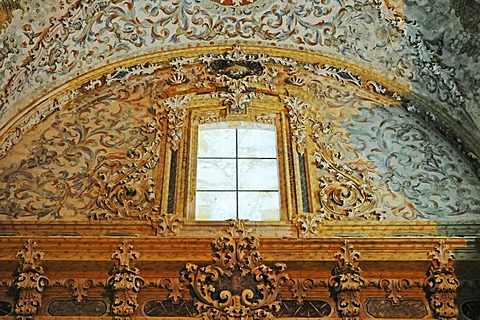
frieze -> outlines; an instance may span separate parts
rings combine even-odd
[[[402,300],[397,304],[392,305],[391,302],[381,298],[370,298],[366,300],[365,307],[366,312],[370,315],[375,318],[384,318],[407,319],[422,319],[428,316],[428,312],[427,307],[423,301],[419,299],[411,299],[411,298]]]

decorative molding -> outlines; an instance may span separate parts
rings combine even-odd
[[[56,286],[64,287],[70,290],[73,299],[79,304],[84,303],[88,298],[88,290],[97,287],[105,287],[106,285],[103,279],[83,278],[65,278],[67,279],[62,279],[55,281]]]
[[[249,86],[253,83],[257,83],[262,82],[272,89],[273,82],[269,82],[276,73],[276,69],[272,68],[267,68],[265,64],[271,58],[265,54],[253,55],[248,55],[243,52],[240,46],[234,45],[231,51],[225,54],[216,56],[210,55],[199,56],[199,60],[207,66],[202,71],[202,78],[216,85],[216,91],[212,93],[212,97],[224,99],[223,105],[228,106],[230,113],[237,114],[244,114],[252,99],[262,97],[262,95],[257,93],[255,88]]]
[[[288,111],[292,140],[293,140],[296,146],[297,152],[301,154],[305,151],[307,134],[306,129],[306,125],[307,117],[304,112],[305,109],[309,108],[308,104],[297,97],[290,97],[286,96],[284,102]]]
[[[346,241],[345,241],[339,252],[335,253],[334,257],[337,259],[337,264],[332,272],[333,276],[330,278],[329,283],[332,293],[336,303],[338,315],[345,320],[359,320],[359,318],[362,306],[361,301],[360,292],[366,281],[361,277],[361,270],[358,265],[358,261],[361,256],[359,252],[353,249],[353,245]]]
[[[35,250],[37,243],[29,239],[23,245],[24,249],[20,250],[15,256],[15,258],[21,260],[14,283],[18,295],[15,305],[15,315],[17,320],[26,320],[33,319],[39,311],[42,301],[43,290],[49,285],[49,279],[43,275],[44,273],[43,268],[35,263],[45,256],[43,252]]]
[[[390,278],[382,278],[380,279],[370,279],[366,282],[371,286],[379,288],[384,290],[386,293],[385,299],[389,301],[394,305],[398,305],[403,298],[402,291],[415,287],[420,288],[424,288],[424,282],[417,279],[399,278],[400,279]]]
[[[249,318],[268,319],[272,317],[274,313],[280,311],[280,303],[277,299],[280,288],[289,278],[285,272],[286,264],[277,263],[272,268],[262,264],[260,254],[256,250],[258,246],[258,238],[250,236],[243,220],[234,221],[230,220],[229,225],[224,231],[222,235],[212,243],[213,264],[203,267],[188,263],[180,274],[181,285],[190,289],[198,314],[204,318],[212,319],[237,318],[245,319]]]
[[[295,220],[295,224],[300,233],[301,238],[302,237],[306,237],[315,236],[317,233],[319,225],[322,221],[321,217],[319,215],[315,214],[308,213],[306,214],[302,214],[297,216]]]
[[[431,261],[431,265],[428,271],[427,286],[427,295],[432,312],[436,318],[441,320],[456,319],[459,314],[458,307],[455,300],[457,296],[456,291],[460,283],[454,272],[453,262],[455,259],[454,253],[449,250],[449,248],[442,239],[434,250],[429,253],[429,257]]]
[[[130,261],[137,260],[140,256],[139,252],[132,250],[133,246],[126,241],[123,241],[116,251],[112,254],[111,259],[116,260],[116,265],[112,271],[112,276],[107,281],[108,286],[112,289],[113,299],[111,308],[115,320],[130,320],[138,306],[137,299],[138,293],[145,283],[144,279],[140,277],[138,268],[130,268]]]
[[[167,125],[167,141],[170,145],[172,151],[176,151],[183,138],[184,130],[184,121],[186,116],[186,112],[185,105],[190,99],[187,95],[183,96],[178,95],[171,98],[163,101],[163,107],[166,111]]]
[[[168,236],[176,235],[183,226],[185,221],[183,217],[178,215],[170,214],[162,214],[151,219],[151,223],[157,234],[163,236],[163,237]]]

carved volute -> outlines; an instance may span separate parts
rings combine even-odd
[[[280,303],[278,299],[279,289],[289,278],[285,271],[287,265],[278,263],[271,267],[264,265],[257,249],[258,243],[258,237],[249,235],[244,222],[240,221],[229,221],[229,225],[220,237],[212,243],[213,259],[213,264],[202,267],[188,262],[180,274],[180,281],[184,287],[188,287],[195,302],[195,306],[199,315],[206,319],[271,319],[274,312],[280,311]]]

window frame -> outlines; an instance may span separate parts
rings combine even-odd
[[[185,189],[185,195],[184,210],[186,221],[190,223],[200,223],[198,224],[221,222],[218,220],[196,220],[195,206],[196,198],[197,167],[198,139],[198,129],[200,124],[214,122],[221,122],[236,121],[264,123],[271,120],[271,124],[275,126],[276,135],[279,188],[280,208],[279,220],[271,221],[273,220],[253,221],[257,223],[275,224],[284,221],[288,221],[297,213],[293,211],[293,201],[296,201],[294,196],[296,188],[289,183],[291,177],[294,173],[291,154],[288,150],[291,150],[291,141],[287,138],[288,124],[288,120],[284,112],[251,106],[246,114],[229,114],[225,107],[209,108],[195,108],[189,110],[189,122],[186,131],[188,133],[185,140],[186,148],[186,160]]]

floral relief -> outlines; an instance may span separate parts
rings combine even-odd
[[[130,172],[130,176],[137,174],[135,183],[128,181],[113,172],[128,170],[125,166],[141,156],[136,153],[135,148],[144,145],[155,136],[156,130],[143,123],[138,115],[145,111],[139,102],[139,95],[120,91],[115,94],[110,93],[80,104],[72,104],[53,115],[41,131],[29,133],[34,141],[24,159],[5,158],[0,169],[0,215],[4,218],[69,218],[82,219],[96,203],[110,214],[125,215],[126,213],[118,212],[112,199],[106,198],[105,194],[115,194],[113,190],[106,192],[107,188],[122,189],[117,191],[116,201],[127,200],[134,202],[138,189],[145,189],[143,179],[145,174]],[[76,116],[70,117],[73,112]]]

